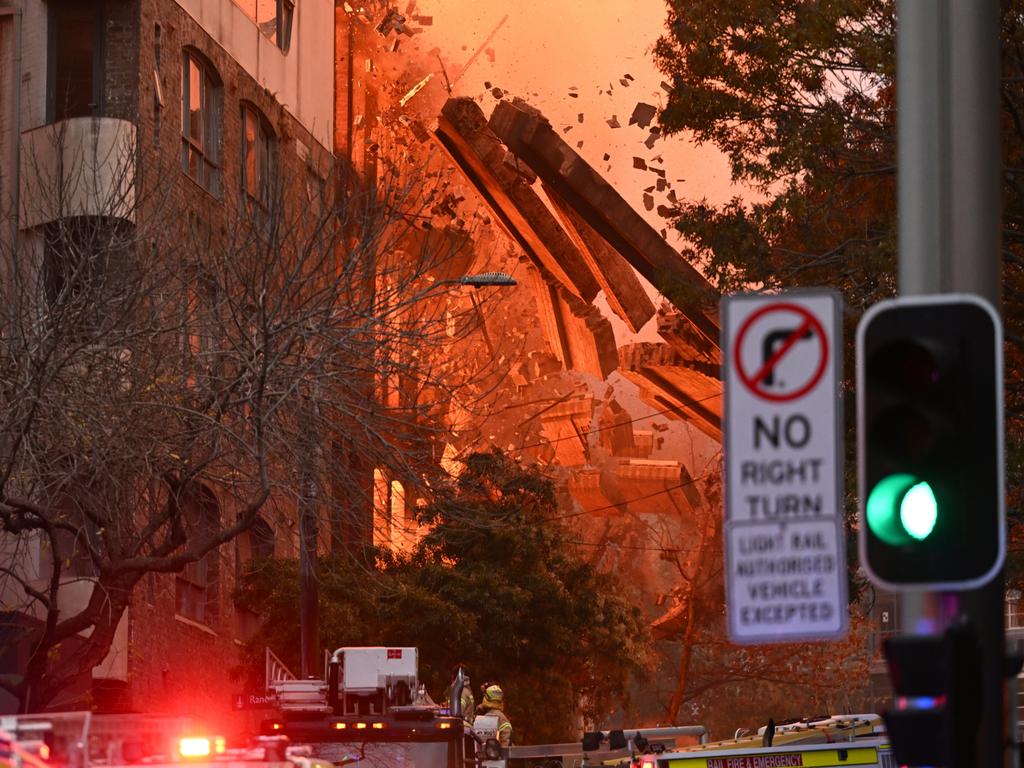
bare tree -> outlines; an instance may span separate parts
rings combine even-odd
[[[20,237],[2,244],[2,336],[0,353],[0,593],[7,617],[20,617],[5,635],[31,648],[24,673],[0,681],[27,712],[45,707],[68,683],[103,660],[135,586],[148,573],[182,571],[251,527],[266,506],[298,512],[306,504],[355,542],[366,536],[367,478],[374,467],[387,466],[410,483],[428,483],[437,464],[433,441],[440,423],[430,417],[475,370],[453,378],[434,375],[431,361],[447,337],[444,294],[472,239],[453,221],[446,230],[432,231],[430,207],[444,190],[443,178],[423,175],[430,162],[411,154],[381,159],[372,187],[326,157],[280,171],[256,190],[226,191],[216,204],[156,151],[139,145],[131,131],[91,144],[73,133],[79,121],[66,121],[36,133],[22,174],[32,179],[20,201]],[[73,637],[78,644],[74,655],[60,652]],[[85,595],[69,610],[68,594]]]

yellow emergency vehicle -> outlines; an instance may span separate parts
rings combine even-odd
[[[756,732],[727,740],[697,745],[668,753],[638,756],[639,768],[789,768],[793,766],[813,766],[819,768],[844,768],[849,765],[864,768],[896,768],[897,764],[884,730],[882,719],[876,715],[847,715],[843,716],[813,718],[760,729]]]

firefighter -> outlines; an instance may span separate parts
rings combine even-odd
[[[497,717],[498,724],[496,737],[501,745],[505,747],[510,746],[512,735],[512,725],[503,711],[503,691],[497,683],[488,683],[484,688],[480,709],[481,713]]]

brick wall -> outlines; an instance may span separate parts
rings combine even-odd
[[[226,225],[225,204],[233,202],[241,187],[241,103],[255,104],[273,128],[281,171],[289,178],[304,180],[308,163],[326,169],[331,159],[314,139],[205,32],[172,0],[108,1],[112,11],[107,22],[110,47],[123,46],[131,52],[109,58],[106,79],[109,113],[134,119],[139,127],[139,185],[144,189],[157,185],[169,194],[144,203],[138,217],[165,220],[170,210],[177,220],[166,221],[167,226],[181,225],[186,217],[192,226],[216,231]],[[231,696],[243,686],[235,677],[239,661],[238,623],[231,597],[238,566],[238,546],[228,543],[219,554],[220,584],[212,617],[202,625],[175,615],[175,574],[150,574],[134,593],[130,614],[129,686],[132,705],[140,710],[199,713],[220,723],[230,718]],[[222,131],[219,156],[222,173],[221,195],[211,195],[181,171],[181,116],[183,51],[187,48],[200,52],[222,80]],[[221,508],[222,521],[234,519],[234,509]],[[279,545],[279,554],[291,550],[291,541]],[[157,81],[162,95],[163,107],[157,105]],[[274,526],[276,522],[269,512],[264,516]]]

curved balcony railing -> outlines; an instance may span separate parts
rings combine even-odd
[[[103,216],[135,221],[135,202],[137,128],[132,122],[111,117],[78,117],[43,126],[23,133],[20,154],[19,226],[24,230],[64,218],[80,216]]]

